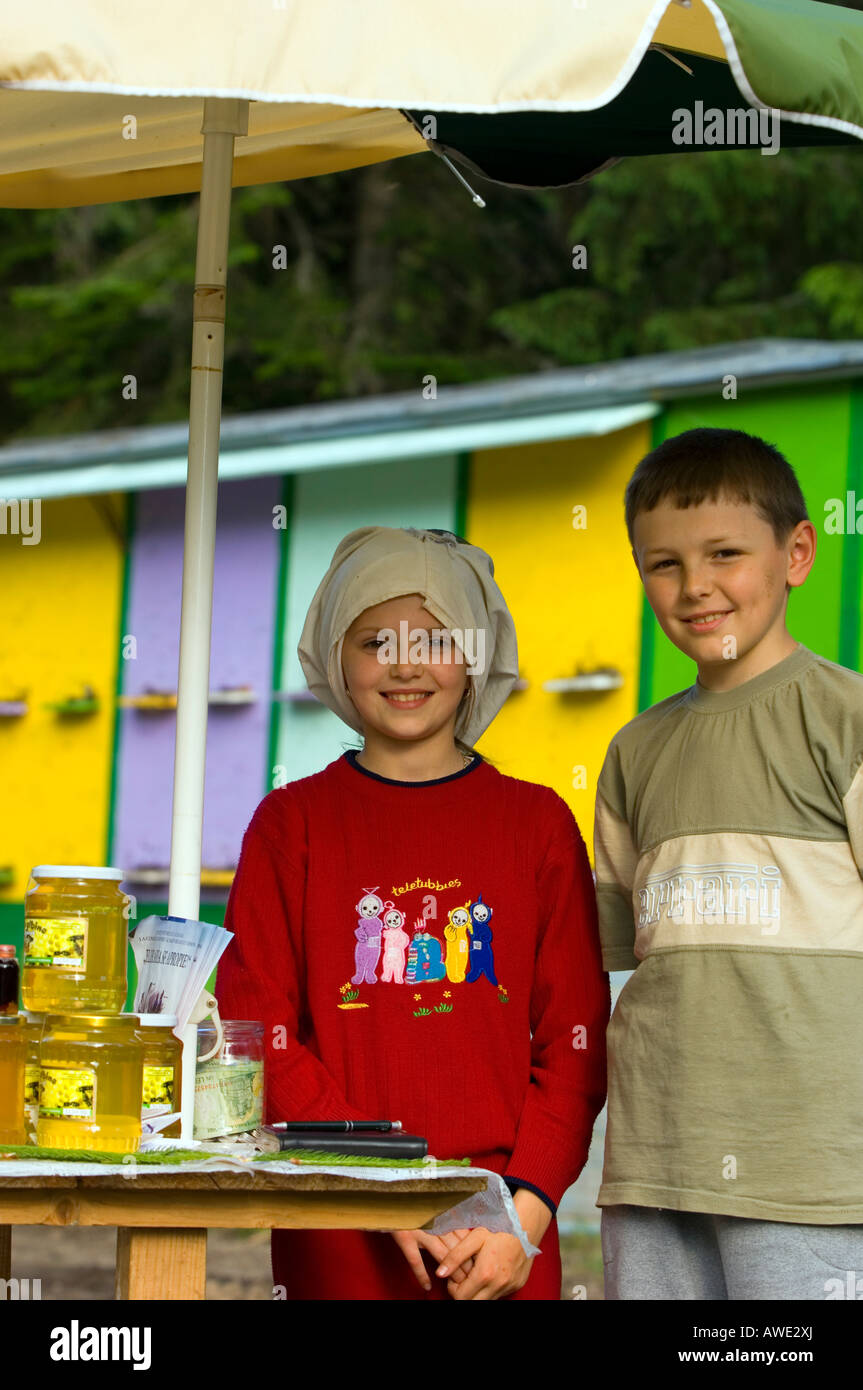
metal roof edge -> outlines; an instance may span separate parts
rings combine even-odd
[[[584,409],[697,394],[728,375],[761,388],[805,378],[830,379],[863,374],[863,340],[757,339],[546,371],[476,383],[438,386],[436,398],[424,399],[421,389],[366,398],[225,416],[221,425],[221,454],[229,451],[409,429],[439,428],[443,424],[474,423],[503,413],[513,418],[570,409]],[[188,421],[42,438],[0,446],[0,475],[23,468],[72,468],[124,458],[131,461],[171,457],[187,449]]]
[[[428,430],[398,429],[371,434],[306,439],[285,444],[267,444],[224,452],[218,461],[221,482],[398,461],[426,459],[433,467],[445,455],[603,435],[631,427],[655,416],[662,407],[656,402],[643,400],[588,409],[582,408],[452,423],[443,418],[437,428]],[[188,466],[184,452],[166,458],[124,459],[59,468],[28,468],[0,471],[0,492],[5,500],[30,497],[51,498],[184,486]]]

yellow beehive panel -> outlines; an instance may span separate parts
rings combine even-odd
[[[0,894],[7,901],[21,901],[29,869],[36,863],[103,864],[106,851],[115,711],[114,706],[124,568],[125,500],[120,494],[95,498],[45,499],[29,532],[39,543],[26,544],[22,512],[17,535],[6,503],[7,530],[0,534],[0,700],[10,700],[25,690],[29,712],[21,718],[0,718],[0,757],[4,794],[0,803],[0,865],[12,864],[16,880]],[[93,688],[101,704],[97,714],[64,717],[42,706],[83,693],[85,685]]]
[[[521,674],[530,688],[513,694],[479,745],[506,773],[552,786],[571,806],[592,856],[593,814],[597,778],[611,736],[637,713],[642,593],[623,522],[623,491],[638,461],[650,449],[650,421],[604,436],[485,451],[472,456],[467,503],[467,538],[489,551],[495,561],[495,574],[513,614],[518,633]],[[573,676],[578,668],[615,667],[624,675],[624,685],[617,690],[586,694],[552,694],[542,689],[544,681]]]

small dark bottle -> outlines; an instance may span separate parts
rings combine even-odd
[[[0,945],[0,1016],[13,1016],[18,1014],[19,980],[19,966],[13,945]]]

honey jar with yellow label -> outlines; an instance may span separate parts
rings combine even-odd
[[[48,1014],[40,1044],[40,1074],[37,1142],[40,1146],[89,1149],[123,1153],[137,1151],[141,1137],[141,1102],[143,1082],[143,1048],[137,1032],[139,1018],[132,1014]]]
[[[177,1137],[181,1131],[181,1122],[178,1118],[165,1125],[165,1117],[180,1112],[181,1098],[181,1066],[183,1049],[181,1041],[174,1032],[178,1021],[176,1015],[138,1013],[138,1033],[143,1049],[143,1063],[142,1121],[146,1132],[158,1133],[165,1137]]]
[[[131,899],[119,889],[123,874],[120,869],[89,866],[40,865],[33,869],[25,896],[25,936],[21,983],[22,1002],[26,1011],[39,1013],[89,1011],[118,1013],[126,1003],[127,987],[128,918]]]

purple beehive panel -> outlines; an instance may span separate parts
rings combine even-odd
[[[281,482],[277,477],[220,483],[215,564],[210,687],[251,685],[258,698],[254,704],[230,708],[209,707],[202,859],[207,867],[226,867],[236,864],[244,830],[264,792],[269,730],[274,624],[280,534],[272,525],[272,507],[279,501]],[[137,657],[123,662],[123,694],[144,694],[148,689],[177,690],[184,516],[184,492],[173,488],[138,495],[125,634],[136,639]],[[114,862],[127,870],[144,866],[165,866],[169,863],[176,712],[121,711]]]

